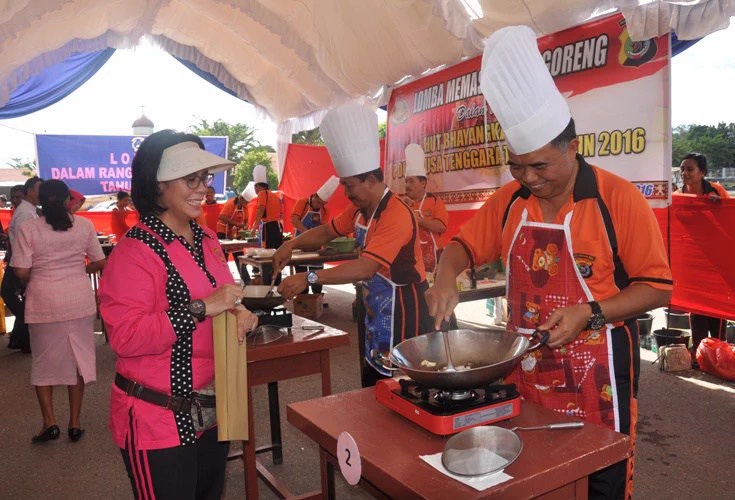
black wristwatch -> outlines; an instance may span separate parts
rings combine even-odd
[[[607,321],[598,302],[596,301],[591,301],[587,303],[590,305],[592,312],[587,324],[587,330],[599,330],[603,328],[607,322]]]
[[[315,285],[318,284],[318,276],[316,272],[312,271],[308,273],[306,278],[308,283],[311,285]]]
[[[188,306],[188,310],[196,320],[200,322],[204,321],[206,314],[206,307],[205,303],[201,300],[195,300],[190,302]]]

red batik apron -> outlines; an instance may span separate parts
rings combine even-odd
[[[554,349],[544,346],[525,355],[517,369],[506,378],[506,382],[515,383],[524,398],[550,409],[580,418],[615,430],[619,429],[618,407],[611,362],[611,325],[606,325],[605,329],[598,331],[582,331],[574,341],[558,349]],[[545,322],[555,309],[587,302],[593,298],[574,261],[570,230],[571,211],[562,224],[527,222],[527,213],[525,209],[510,247],[507,265],[508,330],[531,334],[537,326]]]
[[[418,233],[420,240],[420,244],[422,252],[424,264],[426,272],[434,272],[437,260],[437,251],[438,247],[433,233],[427,229],[419,226]],[[426,197],[425,193],[417,210],[417,216],[423,218],[422,209]],[[426,216],[431,218],[431,212]]]

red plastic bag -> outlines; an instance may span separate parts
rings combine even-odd
[[[735,381],[735,346],[721,340],[713,338],[704,338],[700,344],[696,353],[696,358],[701,370],[708,373],[723,379],[731,381]]]

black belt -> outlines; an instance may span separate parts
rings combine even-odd
[[[144,386],[126,378],[116,372],[115,381],[115,385],[128,395],[158,406],[177,412],[191,412],[192,402],[192,398],[165,394],[149,389]],[[215,397],[195,393],[191,393],[195,398],[197,406],[206,407],[215,407]]]

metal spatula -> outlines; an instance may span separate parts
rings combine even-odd
[[[267,298],[273,296],[275,283],[276,279],[275,274],[275,272],[271,282],[270,287],[268,291],[265,295],[264,297]]]

